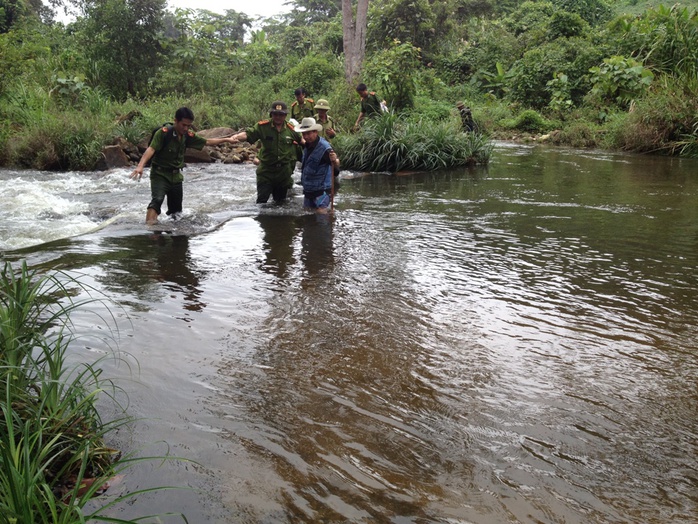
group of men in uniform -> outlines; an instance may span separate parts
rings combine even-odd
[[[282,101],[272,102],[268,120],[263,120],[239,133],[232,135],[233,141],[244,141],[261,144],[257,155],[257,203],[266,203],[271,195],[275,203],[282,203],[287,197],[288,191],[294,184],[292,177],[297,160],[301,162],[301,183],[304,195],[304,207],[324,214],[332,207],[334,194],[336,190],[336,177],[339,172],[339,159],[327,140],[337,136],[334,121],[328,114],[330,107],[327,100],[319,99],[316,103],[308,97],[305,88],[297,88],[294,93],[296,100],[291,106],[291,123],[285,119],[289,113],[286,103]]]
[[[270,107],[269,118],[227,138],[205,139],[194,134],[190,128],[194,119],[192,111],[184,106],[176,111],[174,125],[157,130],[131,177],[141,179],[146,164],[152,159],[150,176],[152,197],[147,209],[146,223],[156,223],[165,197],[168,202],[168,216],[182,211],[182,169],[184,165],[184,154],[187,147],[201,149],[206,145],[216,145],[224,142],[235,143],[242,141],[260,144],[256,163],[257,203],[266,203],[271,195],[275,203],[283,203],[294,184],[292,176],[297,162],[301,161],[301,182],[304,194],[304,207],[325,214],[333,205],[333,198],[337,188],[336,177],[339,172],[339,160],[328,140],[337,135],[334,120],[328,114],[330,107],[327,99],[319,99],[316,104],[302,87],[294,91],[296,101],[291,104],[291,122],[287,121],[288,107],[284,101],[274,101]],[[355,88],[361,99],[361,110],[354,126],[357,130],[364,118],[370,118],[386,110],[382,101],[362,83]],[[459,102],[458,109],[463,121],[464,131],[474,131],[474,124],[469,109]]]

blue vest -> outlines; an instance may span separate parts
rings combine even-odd
[[[331,147],[328,141],[320,136],[314,149],[308,155],[308,150],[306,147],[303,152],[301,182],[304,192],[325,191],[330,191],[332,182],[333,171],[332,164],[320,165],[321,160],[325,154]]]

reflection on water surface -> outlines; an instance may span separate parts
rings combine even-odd
[[[373,175],[344,179],[333,218],[302,214],[296,202],[282,209],[247,207],[250,211],[227,216],[219,228],[189,236],[104,229],[95,235],[31,249],[17,255],[79,271],[125,310],[120,348],[139,362],[138,382],[127,381],[131,413],[139,418],[131,430],[118,435],[120,447],[153,446],[165,440],[174,453],[198,462],[135,468],[121,490],[165,483],[191,486],[203,490],[147,495],[115,514],[121,517],[173,510],[186,512],[190,522],[657,523],[694,521],[697,514],[697,306],[698,188],[695,161],[501,145],[488,168],[396,177]],[[203,173],[185,188],[190,207],[215,187],[242,187],[248,174]],[[106,370],[113,375],[130,375],[115,363]],[[254,189],[230,197],[246,201]],[[232,206],[221,198],[220,213]],[[78,342],[75,355],[87,354]]]

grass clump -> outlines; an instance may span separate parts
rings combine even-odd
[[[508,128],[530,133],[542,133],[551,129],[552,124],[544,118],[541,114],[534,110],[528,109],[523,111],[513,119],[505,123]]]
[[[409,121],[394,113],[384,113],[365,122],[359,133],[351,135],[340,135],[333,141],[333,145],[342,159],[342,165],[347,169],[378,172],[395,172],[407,170],[428,171],[466,165],[485,164],[489,161],[493,145],[484,135],[476,133],[461,133],[453,121]]]
[[[103,386],[116,387],[112,383],[101,378],[101,370],[87,363],[70,370],[66,364],[66,351],[72,339],[70,312],[94,300],[76,302],[71,297],[71,291],[57,276],[40,276],[28,270],[25,263],[17,273],[8,262],[0,272],[0,524],[73,524],[95,519],[117,522],[128,522],[104,516],[103,511],[136,493],[117,497],[92,513],[84,512],[87,502],[105,491],[111,478],[138,459],[128,458],[118,459],[118,453],[105,445],[105,435],[128,421],[127,417],[105,424],[100,418],[96,405],[99,395],[109,392]]]

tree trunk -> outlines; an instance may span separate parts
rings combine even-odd
[[[353,85],[357,80],[361,71],[365,54],[367,19],[368,4],[370,0],[357,0],[357,5],[356,18],[354,19],[351,0],[342,0],[343,41],[345,58],[345,77],[348,83]]]

